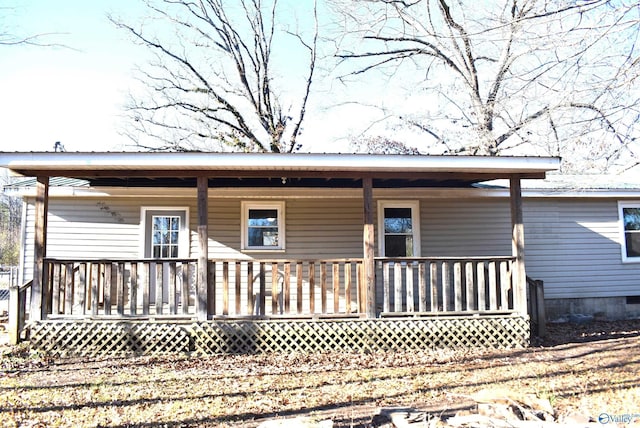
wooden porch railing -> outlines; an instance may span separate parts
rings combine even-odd
[[[137,260],[69,260],[45,259],[43,285],[46,295],[45,305],[49,316],[75,316],[80,317],[105,315],[133,316],[164,315],[188,315],[193,313],[193,274],[196,264],[195,259]]]
[[[72,317],[119,316],[136,317],[163,316],[192,318],[196,316],[195,303],[196,299],[197,259],[83,260],[45,259],[45,274],[46,306],[49,317]],[[356,314],[363,312],[360,301],[362,278],[362,259],[302,260],[238,260],[209,260],[209,312],[212,317],[277,317]]]
[[[208,311],[211,318],[244,318],[336,317],[359,316],[365,312],[363,259],[293,260],[228,260],[209,260]],[[64,260],[48,258],[44,261],[43,287],[45,294],[45,307],[48,318],[122,317],[127,318],[197,318],[196,299],[197,259],[77,260]],[[489,257],[457,258],[424,257],[420,258],[376,258],[376,295],[377,313],[381,316],[415,315],[461,315],[517,312],[514,302],[513,271],[514,257]],[[26,298],[31,282],[11,289],[10,310],[12,341],[17,342],[24,326],[27,309]]]
[[[376,270],[378,303],[382,316],[405,314],[443,315],[450,314],[471,314],[515,312],[513,293],[512,267],[515,257],[491,257],[455,258],[423,257],[421,258],[376,258]]]
[[[27,293],[30,289],[32,285],[32,281],[29,281],[22,286],[12,285],[10,286],[9,307],[9,323],[8,321],[9,339],[10,343],[15,345],[20,342],[21,334],[24,329],[26,317],[27,299]]]
[[[546,337],[546,312],[544,298],[544,283],[542,280],[538,280],[527,277],[528,305],[528,312],[530,316],[532,324],[532,330],[535,335],[539,337]]]
[[[282,316],[339,315],[356,314],[362,312],[360,300],[362,280],[362,259],[327,259],[325,260],[213,260],[209,262],[209,282],[215,284],[215,296],[212,313],[216,316]]]

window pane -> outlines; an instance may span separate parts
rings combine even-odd
[[[413,240],[411,235],[386,235],[385,238],[385,257],[413,257]]]
[[[265,246],[278,246],[278,233],[277,229],[267,229],[263,231],[262,245]]]
[[[249,228],[249,240],[248,244],[253,247],[274,246],[278,246],[278,228]]]
[[[412,227],[411,208],[385,208],[384,213],[384,223],[385,233],[412,233]]]
[[[173,231],[178,231],[180,227],[179,223],[179,217],[171,217],[171,221],[170,230]]]
[[[261,241],[262,243],[262,230],[260,229],[253,228],[249,228],[248,245],[252,247],[262,246]]]
[[[640,208],[623,208],[624,224],[624,230],[640,230]]]
[[[277,226],[278,213],[276,209],[249,209],[249,214],[248,227],[272,227]]]
[[[171,247],[171,256],[169,257],[176,258],[178,257],[178,247],[174,245],[172,246]]]
[[[626,249],[626,253],[627,257],[640,257],[640,232],[625,232]]]

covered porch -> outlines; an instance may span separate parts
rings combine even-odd
[[[34,210],[33,277],[13,292],[12,331],[17,342],[27,324],[33,345],[52,353],[153,352],[193,352],[197,353],[347,350],[366,351],[444,346],[526,346],[529,338],[520,179],[543,178],[547,171],[557,168],[557,158],[489,158],[444,156],[160,153],[2,153],[1,163],[16,173],[36,178]],[[47,253],[47,213],[51,177],[63,177],[88,180],[91,187],[150,188],[173,186],[194,187],[198,221],[191,234],[197,237],[191,257],[113,257],[105,258],[49,257]],[[263,197],[289,191],[286,187],[298,189],[346,189],[359,193],[362,204],[362,252],[347,258],[288,257],[288,251],[272,254],[246,252],[240,257],[211,257],[210,240],[218,232],[210,230],[210,199],[233,188],[256,189]],[[388,256],[376,248],[375,192],[429,188],[454,189],[497,178],[509,179],[511,253],[486,256]]]

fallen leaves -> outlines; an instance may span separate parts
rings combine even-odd
[[[589,333],[584,325],[571,337],[566,326],[558,326],[558,334],[565,335],[565,342],[551,347],[540,347],[521,350],[429,350],[419,353],[365,354],[310,354],[219,356],[207,358],[159,357],[47,360],[44,356],[32,355],[26,350],[4,354],[0,359],[0,426],[91,426],[250,427],[267,418],[303,416],[313,414],[355,414],[366,411],[372,417],[371,408],[383,406],[407,406],[445,410],[467,401],[470,396],[488,388],[514,391],[529,400],[548,400],[558,412],[581,412],[592,417],[604,412],[614,414],[640,411],[640,356],[636,353],[640,342],[640,321],[623,325],[615,324],[616,335],[605,333],[607,325],[593,325],[595,333]]]

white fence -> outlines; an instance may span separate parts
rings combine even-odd
[[[0,266],[0,301],[4,298],[8,299],[8,291],[11,286],[18,286],[18,266]],[[6,296],[4,295],[6,291]]]

